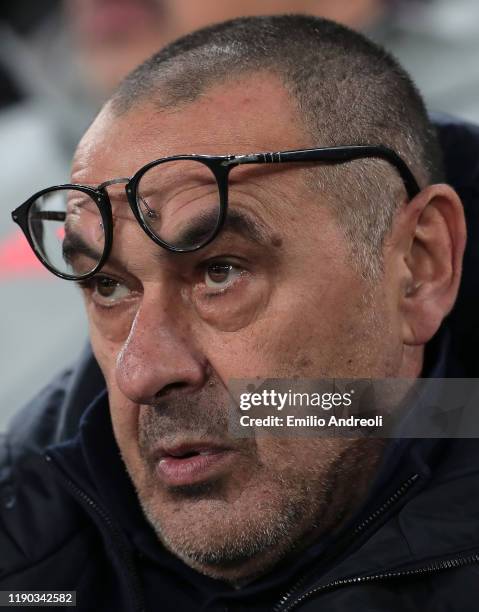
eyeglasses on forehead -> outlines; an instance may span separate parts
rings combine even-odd
[[[420,191],[417,181],[408,166],[396,152],[384,146],[353,145],[274,152],[214,156],[206,155],[180,155],[155,160],[142,167],[130,178],[111,179],[95,187],[76,184],[56,185],[37,192],[12,212],[13,221],[19,225],[40,262],[55,275],[68,280],[84,280],[98,273],[107,260],[111,251],[113,238],[113,225],[112,208],[107,189],[111,185],[124,183],[127,200],[135,218],[145,233],[157,244],[171,252],[180,253],[192,252],[207,246],[220,232],[226,219],[228,207],[228,177],[231,170],[242,165],[263,164],[308,163],[339,164],[367,158],[384,160],[394,167],[402,179],[409,199],[413,199]]]

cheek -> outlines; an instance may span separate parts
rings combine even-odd
[[[205,294],[203,288],[195,288],[192,292],[191,301],[196,314],[201,321],[211,328],[220,332],[236,332],[242,330],[255,322],[267,308],[271,298],[272,282],[264,275],[259,274],[253,275],[246,273],[235,282],[233,289],[224,293],[213,294],[209,296]]]
[[[121,435],[127,438],[131,437],[132,434],[136,432],[137,426],[138,409],[121,393],[115,385],[108,385],[108,390],[111,416],[116,431],[118,430],[118,426],[121,426]]]
[[[362,283],[350,279],[342,283],[333,283],[311,287],[309,292],[302,287],[290,287],[275,292],[268,306],[253,322],[249,327],[232,334],[212,334],[203,340],[204,346],[216,348],[207,355],[213,367],[223,378],[224,384],[228,385],[228,379],[270,377],[288,378],[294,376],[317,378],[342,377],[346,378],[368,372],[379,372],[380,365],[392,350],[391,335],[387,328],[386,305],[380,295],[368,304],[364,298],[365,290]]]
[[[314,488],[314,484],[323,482],[330,467],[352,441],[345,438],[310,437],[306,436],[290,438],[276,436],[271,437],[257,430],[256,449],[259,463],[266,467],[278,476],[283,481],[294,481],[298,479],[307,482]]]
[[[116,383],[116,367],[118,356],[123,344],[105,334],[103,327],[99,327],[90,318],[90,336],[93,352],[105,379],[108,391],[110,410],[114,433],[123,455],[131,455],[131,447],[136,446],[137,434],[138,407],[122,394]]]
[[[115,319],[112,315],[110,322],[106,323],[98,318],[94,313],[94,308],[87,305],[90,339],[94,355],[101,369],[107,384],[108,389],[113,388],[117,358],[122,346],[121,338],[119,338],[117,334],[112,331],[115,326]]]
[[[95,341],[98,347],[104,345],[104,350],[109,353],[113,347],[118,346],[125,342],[128,336],[136,314],[137,306],[133,301],[131,305],[122,308],[102,309],[97,308],[86,298],[86,307],[89,323],[90,335],[95,337]]]
[[[138,440],[138,416],[139,408],[130,402],[119,390],[115,385],[111,385],[107,383],[108,388],[110,411],[114,435],[121,452],[123,458],[130,473],[134,476],[142,472],[142,464],[139,453]]]

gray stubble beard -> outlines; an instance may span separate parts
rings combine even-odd
[[[273,484],[278,494],[269,500],[262,512],[258,513],[256,506],[246,517],[242,516],[239,530],[229,503],[220,496],[212,483],[190,495],[184,503],[207,500],[216,505],[214,520],[218,531],[222,525],[225,532],[222,543],[202,533],[199,538],[192,534],[189,522],[175,534],[169,534],[168,526],[164,525],[155,506],[154,485],[154,474],[149,472],[150,483],[137,492],[145,516],[163,546],[190,567],[208,576],[234,583],[242,583],[249,581],[270,570],[278,561],[301,550],[323,534],[338,529],[351,514],[363,498],[382,451],[384,440],[358,440],[342,449],[330,465],[326,473],[320,475],[310,466],[306,469],[302,478],[295,483],[279,474],[274,475]],[[153,491],[152,495],[144,495],[145,490]]]

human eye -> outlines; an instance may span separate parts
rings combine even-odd
[[[195,266],[195,275],[196,279],[193,290],[190,295],[195,310],[199,317],[207,324],[223,331],[231,331],[239,329],[247,325],[258,313],[267,296],[268,288],[267,274],[251,256],[235,254],[225,255],[206,258]]]
[[[79,281],[78,285],[89,293],[90,297],[97,306],[105,308],[110,308],[118,304],[130,296],[131,292],[129,288],[122,282],[112,277],[102,275],[98,275],[84,281]]]
[[[222,293],[231,288],[240,278],[246,272],[243,268],[237,264],[226,260],[216,260],[205,263],[203,269],[203,280],[205,287],[209,290],[213,290],[212,293]]]

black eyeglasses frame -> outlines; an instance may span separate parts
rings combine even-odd
[[[385,160],[395,167],[403,181],[410,202],[421,190],[414,175],[401,157],[393,150],[385,146],[361,145],[328,147],[236,155],[224,155],[218,156],[190,154],[173,156],[157,159],[143,166],[130,178],[111,179],[95,187],[77,184],[63,184],[43,189],[32,196],[11,213],[13,221],[19,225],[36,256],[47,269],[60,278],[77,281],[89,279],[99,272],[107,260],[111,251],[113,239],[113,224],[111,203],[106,188],[114,184],[125,183],[125,190],[128,202],[136,219],[144,231],[155,243],[171,252],[184,253],[197,251],[213,241],[220,231],[226,218],[228,202],[228,177],[232,168],[246,164],[265,164],[318,162],[327,163],[342,163],[368,158]],[[139,209],[139,201],[138,186],[143,175],[152,168],[164,162],[187,160],[200,162],[209,168],[216,179],[220,201],[220,209],[216,225],[211,235],[202,244],[189,248],[179,248],[166,243],[153,232],[143,219]],[[28,221],[30,208],[39,197],[53,191],[67,189],[80,191],[90,196],[97,204],[100,211],[105,237],[105,241],[103,253],[94,269],[83,275],[71,275],[60,272],[48,263],[36,246],[31,234]],[[48,211],[43,214],[54,215],[56,211]],[[67,213],[57,212],[61,216]]]

